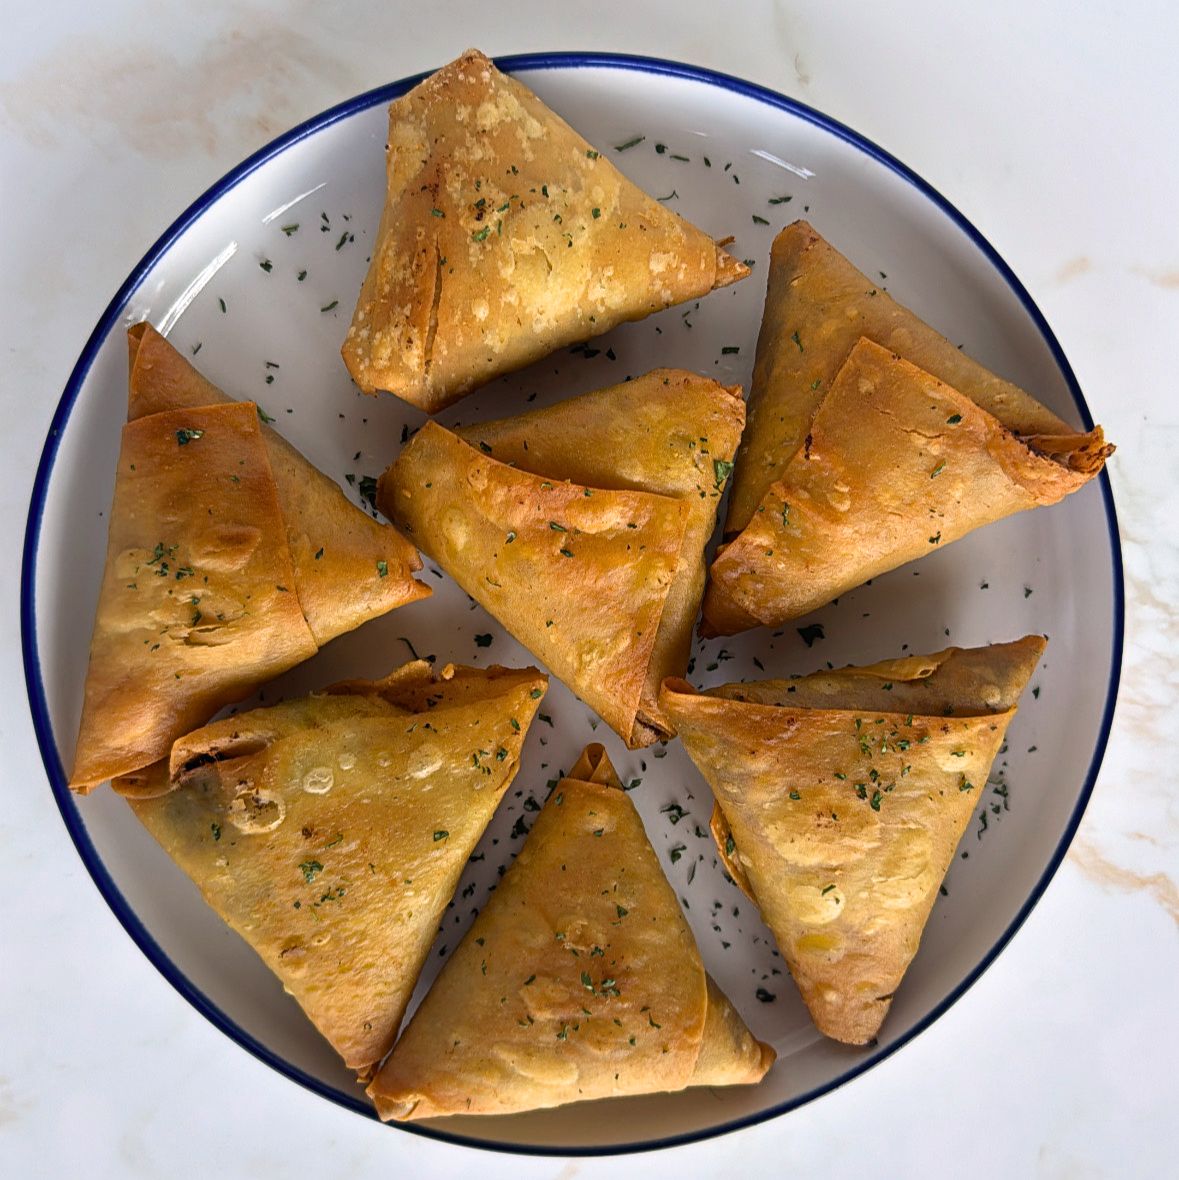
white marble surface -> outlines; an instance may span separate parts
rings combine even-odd
[[[1177,700],[1179,422],[1170,349],[1179,320],[1178,12],[1145,0],[1115,12],[1063,0],[956,7],[924,0],[871,3],[727,3],[720,23],[708,0],[580,6],[524,0],[509,4],[215,0],[206,3],[49,0],[6,11],[0,47],[0,222],[3,302],[0,458],[0,526],[9,560],[0,566],[4,779],[0,840],[7,888],[0,910],[0,1175],[93,1177],[444,1176],[475,1167],[486,1177],[604,1177],[620,1163],[491,1157],[422,1141],[358,1119],[281,1079],[216,1032],[151,968],[106,908],[69,842],[41,769],[25,704],[17,611],[20,546],[35,460],[64,381],[92,325],[129,268],[188,200],[271,136],[350,94],[445,61],[471,42],[492,53],[561,48],[628,50],[673,57],[745,76],[813,104],[872,137],[924,175],[978,224],[1030,288],[1069,355],[1094,413],[1120,448],[1110,468],[1126,551],[1128,623],[1122,694],[1105,764],[1082,828],[1062,869],[1022,932],[968,996],[908,1048],[858,1081],[772,1124],[641,1160],[650,1176],[713,1175],[737,1165],[752,1175],[1141,1177],[1175,1175],[1179,972],[1179,787],[1169,716]]]

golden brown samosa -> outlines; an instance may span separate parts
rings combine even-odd
[[[665,676],[683,673],[704,579],[703,555],[744,420],[740,391],[679,370],[656,370],[640,378],[509,419],[466,427],[454,433],[428,422],[379,481],[378,504],[474,598],[603,717],[634,748],[672,732],[658,705],[658,686]]]
[[[129,420],[123,431],[102,587],[100,591],[71,787],[86,792],[109,778],[129,774],[167,756],[173,740],[347,630],[431,592],[410,575],[421,566],[417,553],[394,528],[378,523],[348,501],[339,487],[260,421],[255,404],[233,402],[199,375],[155,330],[143,323],[130,330]]]
[[[751,1084],[761,1079],[774,1062],[774,1051],[754,1038],[731,1004],[706,973],[692,935],[635,811],[601,746],[591,745],[551,794],[520,853],[428,993],[368,1090],[382,1118],[406,1120],[454,1114],[505,1114],[604,1097],[673,1091],[700,1085]]]
[[[729,634],[760,624],[775,625],[825,604],[848,589],[1012,512],[1056,502],[1098,474],[1112,449],[1099,430],[1077,433],[1025,392],[974,362],[859,272],[803,221],[783,229],[774,243],[745,436],[739,449],[725,530],[729,543],[718,552],[705,602],[704,634]],[[985,485],[984,499],[974,495],[978,480]]]
[[[1011,643],[945,651],[791,679],[728,685],[698,693],[682,680],[666,681],[663,701],[688,752],[715,793],[712,831],[727,869],[763,913],[820,1032],[849,1044],[866,1044],[875,1037],[914,954],[945,873],[979,800],[1019,698],[1046,645],[1042,637],[1030,636]]]
[[[431,414],[502,373],[517,369],[555,350],[746,277],[749,268],[728,255],[716,241],[643,192],[516,79],[502,74],[484,54],[472,49],[390,104],[387,152],[387,194],[371,262],[342,351],[350,373],[364,392],[387,390]]]
[[[144,788],[130,802],[140,820],[199,888],[210,906],[252,946],[350,1067],[365,1077],[388,1051],[460,874],[518,768],[521,747],[548,681],[535,669],[447,667],[435,681],[426,662],[417,660],[378,682],[351,682],[315,695],[217,721],[177,741],[152,798]]]

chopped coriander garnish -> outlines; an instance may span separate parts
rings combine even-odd
[[[448,838],[449,834],[448,830],[442,829],[434,831],[433,836],[434,842],[438,842],[447,838]]]
[[[625,151],[637,145],[645,140],[645,136],[639,135],[619,145],[616,145],[614,149],[617,152]]]
[[[480,242],[484,241],[489,236],[491,227],[489,225],[485,225],[482,229],[473,232],[471,236],[475,241]]]
[[[792,333],[790,338],[796,345],[801,353],[805,351],[805,350],[800,339],[799,333],[797,330]]]
[[[797,629],[798,633],[808,647],[812,647],[815,641],[825,638],[824,628],[822,624],[815,623]]]
[[[734,464],[730,461],[719,459],[714,459],[713,464],[715,482],[718,489],[722,486],[732,472]]]
[[[200,429],[188,428],[181,428],[175,432],[178,445],[185,446],[191,441],[199,439],[203,437],[204,431]]]
[[[740,346],[723,346],[721,350],[722,355],[728,355],[739,354],[740,350]]]
[[[324,866],[317,860],[308,860],[303,862],[298,866],[304,877],[306,883],[311,883],[315,878],[318,873],[322,871]]]
[[[490,633],[483,633],[474,635],[475,642],[478,647],[483,648],[489,647],[493,641],[493,635]]]
[[[337,307],[339,302],[338,299],[333,299],[330,303],[320,308],[321,313],[325,313],[331,311]]]
[[[272,270],[273,266],[272,262],[268,259],[264,259],[259,262],[259,267],[268,273]]]
[[[753,213],[752,218],[754,224],[769,226],[770,222],[766,219]]]
[[[259,418],[263,424],[273,423],[276,419],[267,414],[265,410],[259,405],[256,407]]]
[[[962,415],[957,413],[956,413],[947,418],[947,424],[956,425],[962,421]]]
[[[282,232],[289,237],[299,230],[299,223],[290,223],[292,224],[285,225],[281,227]]]

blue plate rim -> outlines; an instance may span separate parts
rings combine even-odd
[[[128,905],[92,844],[58,755],[42,679],[36,633],[36,562],[45,500],[62,434],[94,359],[138,287],[177,239],[217,201],[271,158],[342,120],[402,95],[433,72],[428,71],[364,92],[310,118],[253,153],[198,197],[159,237],[116,292],[89,337],[73,369],[51,421],[33,483],[23,545],[20,596],[21,648],[26,685],[38,747],[65,826],[98,890],[133,941],[156,968],[191,1005],[231,1040],[285,1077],[340,1106],[375,1120],[376,1113],[367,1103],[327,1085],[273,1053],[216,1006],[171,961]],[[1108,744],[1121,674],[1125,618],[1124,576],[1118,524],[1108,472],[1098,477],[1112,555],[1113,626],[1110,673],[1100,729],[1083,787],[1067,826],[1044,871],[1016,916],[966,978],[929,1013],[893,1042],[870,1053],[834,1079],[767,1110],[700,1130],[637,1143],[565,1147],[542,1144],[511,1145],[414,1123],[392,1124],[407,1132],[450,1144],[511,1154],[553,1157],[596,1157],[655,1151],[712,1138],[771,1120],[831,1092],[889,1057],[935,1022],[977,982],[1023,925],[1062,863],[1090,799]],[[920,192],[965,234],[1006,282],[1047,345],[1087,430],[1094,423],[1073,371],[1047,321],[1023,284],[982,233],[943,195],[895,157],[848,126],[807,105],[758,84],[719,71],[660,58],[621,53],[572,51],[532,53],[496,57],[496,65],[506,72],[591,68],[619,69],[678,78],[709,85],[764,103],[829,132],[888,168]]]

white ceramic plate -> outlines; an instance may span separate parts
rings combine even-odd
[[[753,906],[721,875],[707,830],[711,794],[679,745],[632,754],[556,681],[529,736],[520,773],[467,871],[418,990],[427,986],[520,842],[524,806],[591,740],[604,741],[624,779],[642,779],[632,797],[690,919],[708,969],[780,1060],[760,1086],[583,1104],[518,1117],[446,1119],[407,1130],[493,1148],[545,1152],[603,1152],[664,1146],[766,1119],[816,1097],[881,1060],[939,1016],[997,955],[1043,891],[1077,826],[1105,746],[1121,658],[1121,562],[1106,476],[1055,508],[1010,518],[854,592],[813,616],[825,633],[808,648],[796,626],[698,645],[691,678],[703,685],[1045,633],[1052,638],[902,987],[875,1047],[854,1050],[818,1036]],[[30,700],[49,777],[78,850],[105,898],[148,957],[200,1011],[243,1047],[327,1098],[371,1116],[362,1091],[258,959],[215,916],[109,789],[77,801],[66,790],[61,765],[72,757],[126,394],[125,327],[147,317],[229,394],[261,402],[284,435],[342,483],[381,473],[422,416],[392,397],[366,399],[351,385],[338,353],[373,238],[384,191],[385,106],[418,78],[360,96],[294,130],[237,168],[188,210],[134,270],[87,342],[54,419],[33,492],[23,569],[23,629]],[[669,364],[748,385],[771,239],[785,222],[804,215],[871,276],[977,358],[1031,390],[1068,421],[1088,427],[1091,420],[1067,363],[1031,298],[978,232],[912,172],[844,127],[781,96],[728,77],[648,59],[574,54],[507,59],[504,63],[642,186],[716,236],[736,235],[735,254],[756,264],[750,280],[560,354],[478,392],[440,416],[445,424],[503,415]],[[266,691],[267,700],[348,677],[382,674],[416,651],[447,662],[527,664],[531,657],[449,580],[426,568],[436,595],[343,637]],[[675,801],[690,813],[678,823],[663,808]]]

